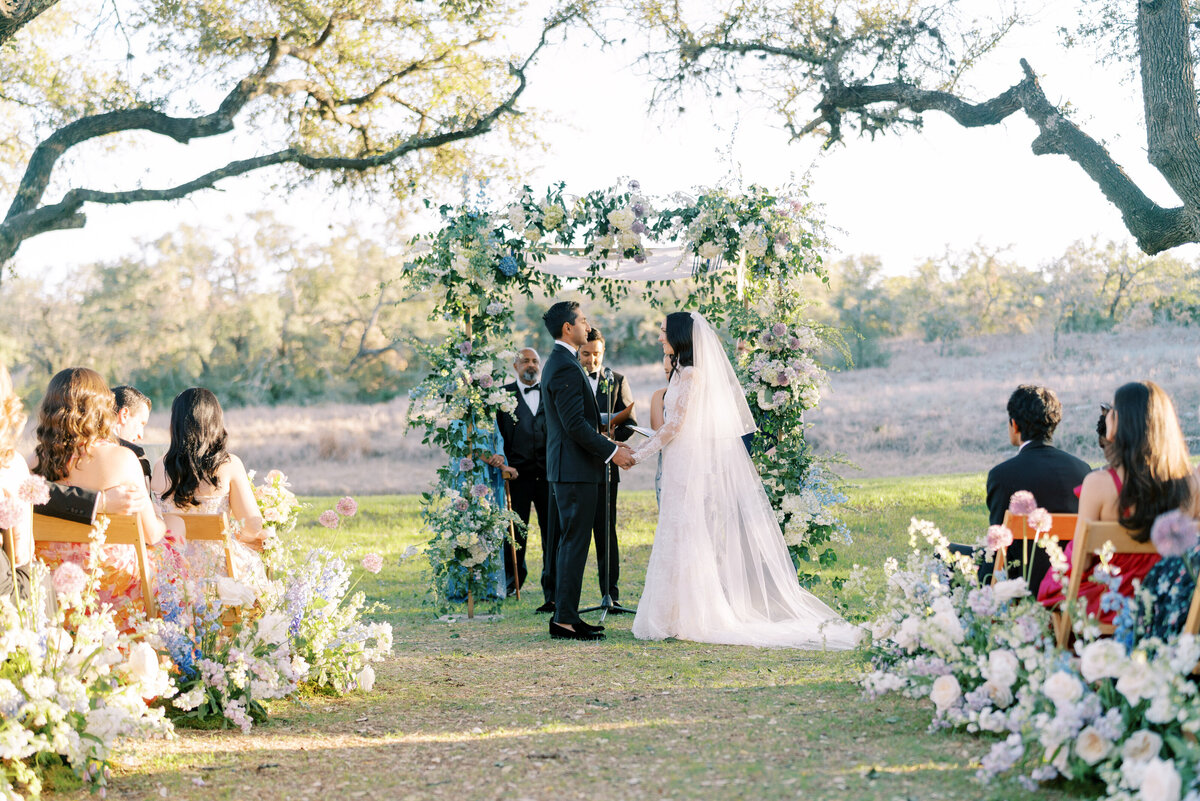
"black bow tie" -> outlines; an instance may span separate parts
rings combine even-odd
[[[540,386],[537,384],[536,384],[523,388],[523,393],[527,394],[534,391],[540,391]]]
[[[598,380],[599,374],[598,372],[591,372],[593,373],[588,373],[589,378]]]

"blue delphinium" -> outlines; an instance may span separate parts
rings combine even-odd
[[[520,268],[517,261],[512,255],[504,255],[499,261],[498,267],[501,273],[508,277],[515,276]]]

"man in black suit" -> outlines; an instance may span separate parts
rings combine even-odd
[[[1091,469],[1084,461],[1051,445],[1052,435],[1063,417],[1061,404],[1053,391],[1042,386],[1022,385],[1013,392],[1008,401],[1008,432],[1011,444],[1018,447],[1018,454],[989,470],[986,486],[990,525],[1001,525],[1013,494],[1022,490],[1031,492],[1039,505],[1052,513],[1074,514],[1078,512],[1078,497],[1075,492]],[[1031,591],[1035,593],[1049,568],[1049,561],[1043,549],[1036,548],[1032,550]],[[1016,539],[1006,550],[1006,562],[1014,578],[1022,568],[1022,542]],[[992,563],[981,566],[981,579],[991,579]],[[955,546],[955,551],[970,552],[971,547]]]
[[[536,510],[543,553],[547,550],[548,487],[546,479],[545,415],[541,404],[540,377],[540,356],[531,347],[519,350],[513,365],[517,380],[502,387],[516,396],[517,404],[514,414],[500,413],[497,420],[499,430],[503,438],[506,463],[518,471],[518,477],[510,481],[512,509],[528,527],[531,517],[531,509]],[[528,530],[517,535],[515,566],[509,549],[504,548],[507,589],[509,595],[514,593],[518,585],[523,586],[527,575],[526,552]],[[552,610],[552,597],[545,600],[551,605],[547,612]]]
[[[551,638],[560,639],[603,639],[601,627],[590,626],[578,614],[579,600],[597,502],[606,464],[610,461],[620,467],[633,466],[632,453],[626,446],[614,442],[598,433],[600,418],[595,396],[577,357],[578,349],[586,343],[589,325],[577,302],[563,301],[550,306],[543,318],[547,328],[556,341],[542,374],[542,403],[545,408],[547,446],[546,464],[551,500],[551,532],[547,539],[546,565],[554,564],[554,617],[549,626]]]
[[[142,392],[131,386],[123,385],[113,388],[116,412],[116,423],[113,430],[121,445],[135,452],[147,480],[151,477],[152,467],[141,444],[144,438],[144,430],[149,418],[152,406],[151,400]]]
[[[589,383],[595,393],[601,416],[602,430],[608,430],[608,414],[616,416],[628,409],[630,414],[623,422],[612,429],[613,438],[619,442],[625,442],[635,433],[631,427],[638,424],[632,408],[634,403],[630,385],[625,376],[604,367],[606,345],[602,332],[596,328],[591,328],[587,341],[579,350],[579,360],[589,378]],[[593,525],[593,535],[597,557],[599,583],[601,596],[611,601],[613,611],[623,610],[618,602],[619,594],[620,559],[616,531],[617,496],[621,471],[614,465],[609,466],[608,496],[605,500],[605,485],[600,485],[600,496]]]

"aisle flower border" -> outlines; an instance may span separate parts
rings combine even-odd
[[[501,505],[479,456],[488,454],[497,412],[511,410],[514,398],[499,388],[510,379],[514,297],[540,290],[552,295],[564,288],[564,279],[534,269],[558,248],[570,248],[589,260],[589,276],[572,283],[585,295],[615,303],[642,287],[643,295],[657,304],[652,292],[665,282],[634,283],[605,277],[599,271],[612,259],[643,263],[648,245],[681,247],[693,271],[680,307],[697,309],[741,344],[734,356],[760,430],[752,448],[802,580],[813,584],[820,576],[804,571],[805,563],[828,567],[836,562],[835,542],[847,540],[847,530],[828,509],[844,500],[804,443],[804,413],[817,405],[826,378],[814,354],[823,341],[838,340],[806,319],[800,280],[808,274],[826,280],[818,250],[824,243],[820,218],[800,187],[775,192],[753,185],[741,194],[722,189],[703,190],[696,196],[652,197],[634,181],[571,199],[560,182],[537,194],[527,185],[505,209],[489,208],[484,193],[457,206],[440,206],[441,228],[413,239],[404,278],[411,293],[433,297],[432,320],[458,321],[458,329],[425,351],[430,373],[410,394],[409,425],[423,430],[423,441],[445,451],[450,467],[440,470],[436,486],[423,497],[423,516],[433,536],[427,549],[436,601],[446,608],[465,585],[470,601],[492,597],[507,524],[520,525]],[[785,361],[765,367],[776,356]],[[464,501],[478,510],[461,510]]]

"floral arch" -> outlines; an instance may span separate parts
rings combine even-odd
[[[429,350],[430,373],[410,394],[409,424],[424,429],[423,442],[441,447],[449,457],[434,489],[424,495],[422,517],[432,536],[427,550],[439,604],[487,597],[486,577],[494,570],[511,523],[522,524],[498,502],[476,454],[493,435],[497,413],[513,411],[515,397],[499,388],[511,378],[513,303],[518,294],[555,293],[567,287],[614,304],[637,290],[653,301],[653,290],[667,281],[687,281],[688,295],[679,307],[699,310],[737,343],[733,358],[760,429],[752,455],[765,484],[802,582],[812,584],[820,578],[809,569],[837,562],[833,544],[848,534],[829,508],[845,500],[815,461],[804,439],[804,412],[817,405],[826,374],[814,355],[822,340],[841,340],[806,319],[799,279],[806,274],[824,278],[819,252],[821,225],[802,190],[772,192],[753,186],[741,195],[719,190],[659,199],[644,194],[635,180],[627,185],[569,199],[559,183],[536,199],[529,186],[503,211],[469,205],[440,207],[443,224],[438,232],[412,240],[415,257],[404,273],[411,290],[433,296],[432,318],[461,321],[450,336]]]

